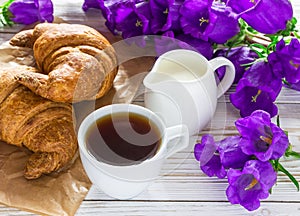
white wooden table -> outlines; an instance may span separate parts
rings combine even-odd
[[[112,199],[93,186],[75,215],[110,215],[114,216],[121,215],[173,215],[178,215],[182,216],[191,215],[249,215],[266,216],[272,215],[276,216],[291,215],[293,216],[300,215],[300,194],[286,176],[280,174],[278,178],[278,183],[274,188],[273,193],[269,198],[261,203],[261,207],[257,210],[253,212],[248,212],[238,205],[232,205],[228,202],[225,194],[225,190],[227,186],[226,180],[221,180],[207,177],[199,170],[199,166],[193,155],[193,149],[194,143],[191,143],[190,147],[184,151],[176,154],[168,159],[162,170],[163,175],[152,184],[147,190],[137,197],[131,200],[120,201]],[[292,90],[284,89],[277,100],[277,105],[280,111],[282,129],[289,130],[290,140],[294,146],[294,150],[300,152],[300,93]],[[81,6],[83,1],[77,0],[54,0],[55,15],[70,23],[80,23],[89,25],[96,28],[103,24],[103,20],[99,11],[95,10],[91,10],[86,13],[82,11]],[[238,112],[229,102],[227,93],[225,97],[219,100],[218,107],[214,118],[209,126],[199,134],[211,133],[215,135],[223,136],[235,134],[234,121],[239,118]],[[289,160],[282,163],[299,181],[300,179],[300,160]],[[11,28],[0,28],[0,42],[8,40],[23,27],[21,26],[15,26]],[[0,204],[0,215],[31,215],[33,214],[5,206]],[[300,2],[297,0],[292,0],[295,10],[295,14],[300,23]],[[135,102],[141,104],[144,102],[140,96]]]

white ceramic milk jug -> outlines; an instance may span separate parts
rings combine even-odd
[[[227,59],[223,57],[218,57],[209,61],[203,56],[197,52],[184,49],[177,49],[165,53],[158,58],[150,72],[146,76],[143,82],[146,88],[145,95],[145,106],[160,116],[168,127],[173,125],[184,124],[188,126],[190,135],[195,135],[209,123],[215,112],[218,98],[224,94],[232,84],[235,76],[235,69],[233,64]],[[226,72],[224,77],[218,84],[214,71],[221,66],[226,66]]]

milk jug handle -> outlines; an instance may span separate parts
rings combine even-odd
[[[166,158],[167,158],[177,152],[187,147],[189,143],[189,134],[188,129],[186,125],[177,125],[167,128],[166,127],[167,146]]]
[[[235,77],[235,68],[232,62],[224,57],[217,57],[209,61],[210,64],[213,70],[214,71],[219,68],[223,66],[226,66],[226,69],[224,77],[218,85],[217,90],[217,98],[221,97],[225,92],[229,89],[233,82]]]

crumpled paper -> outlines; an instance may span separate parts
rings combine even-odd
[[[0,203],[23,210],[45,215],[74,215],[78,208],[90,189],[91,184],[83,169],[79,156],[72,165],[72,166],[63,171],[49,175],[45,175],[35,180],[26,180],[23,176],[23,172],[24,166],[31,152],[25,148],[20,148],[0,141]],[[153,58],[145,57],[147,58],[135,59],[131,60],[119,66],[119,72],[115,79],[113,87],[107,95],[94,103],[93,109],[112,103],[130,103],[134,98],[140,86],[143,76],[135,76],[142,72],[149,71],[153,63]],[[0,69],[25,65],[32,66],[35,64],[32,50],[27,48],[22,48],[10,46],[8,41],[0,45]],[[84,102],[75,105],[80,112],[76,121],[78,125],[86,115],[93,110],[90,109],[84,110],[88,106]]]

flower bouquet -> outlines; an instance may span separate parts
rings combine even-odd
[[[300,154],[294,152],[288,138],[288,132],[280,128],[279,112],[275,102],[282,88],[289,88],[300,91],[300,52],[299,33],[296,27],[297,20],[293,16],[293,8],[290,0],[124,0],[84,0],[81,8],[85,11],[91,8],[100,9],[106,21],[106,25],[110,31],[121,36],[125,39],[137,36],[159,35],[182,42],[175,44],[182,48],[191,47],[209,59],[218,56],[223,56],[229,59],[234,63],[236,71],[235,84],[235,90],[230,96],[230,101],[240,112],[241,118],[235,122],[237,134],[216,142],[213,136],[208,134],[202,136],[201,142],[195,145],[194,152],[196,160],[200,162],[200,169],[209,176],[215,176],[228,179],[228,186],[225,193],[231,204],[239,204],[250,211],[257,209],[260,205],[260,200],[267,198],[276,182],[278,171],[286,174],[299,190],[299,183],[280,163],[281,157],[293,157],[300,158]],[[29,24],[38,21],[53,22],[53,5],[51,0],[8,0],[1,8],[0,22],[4,25],[11,25],[15,23]],[[172,48],[173,43],[167,44],[158,40],[156,46],[157,56]],[[220,67],[217,72],[218,78],[222,79],[225,69]],[[271,121],[277,115],[277,125]],[[140,45],[146,45],[144,40]]]

